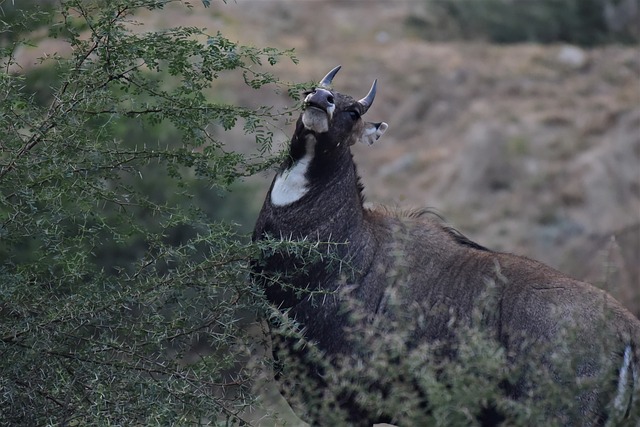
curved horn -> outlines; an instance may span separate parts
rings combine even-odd
[[[377,78],[373,83],[368,93],[365,97],[358,101],[362,106],[363,108],[363,112],[362,114],[366,113],[367,111],[371,106],[375,98],[376,92],[377,82]]]
[[[342,66],[340,65],[339,65],[334,68],[320,81],[319,86],[320,87],[329,87],[331,84],[333,79]]]

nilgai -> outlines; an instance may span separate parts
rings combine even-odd
[[[356,100],[330,88],[339,66],[331,70],[304,99],[303,109],[290,142],[289,155],[274,178],[255,226],[253,239],[313,243],[333,254],[324,258],[285,248],[266,250],[254,266],[254,280],[260,280],[271,303],[302,327],[303,338],[316,346],[329,361],[345,356],[360,357],[353,342],[358,336],[347,332],[347,327],[359,322],[375,324],[372,319],[398,319],[398,307],[421,318],[419,327],[413,326],[411,339],[415,343],[451,340],[452,318],[460,325],[470,321],[476,303],[482,300],[490,283],[502,283],[495,290],[493,312],[485,312],[482,325],[507,353],[514,364],[532,358],[553,370],[562,359],[580,358],[574,366],[577,383],[586,378],[605,378],[606,388],[595,384],[576,397],[577,413],[564,422],[568,425],[600,425],[611,422],[614,410],[617,418],[636,425],[640,395],[640,321],[604,291],[586,283],[575,280],[539,262],[524,257],[489,250],[473,242],[435,218],[423,215],[407,215],[383,208],[373,209],[364,206],[361,185],[350,147],[358,142],[371,145],[387,130],[388,124],[367,122],[362,118],[372,105],[376,92],[376,80],[365,98]],[[379,414],[378,408],[363,407],[354,396],[340,401],[354,426],[394,420],[394,414]],[[537,380],[531,377],[512,386],[507,392],[515,398],[526,394],[525,385]],[[349,299],[354,301],[365,316],[351,316]],[[322,374],[310,366],[308,374],[322,384]],[[500,414],[478,421],[486,425],[496,424]],[[303,359],[299,345],[288,343],[290,351]],[[536,352],[534,343],[543,343],[547,353]],[[563,349],[559,355],[549,356],[556,346]],[[609,340],[605,351],[597,343],[605,339]],[[322,425],[322,420],[309,420]]]

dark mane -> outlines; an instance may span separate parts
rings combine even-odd
[[[457,244],[482,251],[492,252],[491,250],[475,242],[467,237],[461,232],[452,226],[447,224],[443,215],[434,208],[404,209],[398,208],[391,208],[387,206],[376,206],[375,209],[384,212],[385,214],[403,218],[418,219],[425,217],[430,217],[435,218],[444,231],[452,237]]]
[[[452,226],[447,224],[445,219],[438,211],[433,208],[423,208],[406,212],[404,216],[411,218],[420,218],[427,215],[434,217],[439,221],[444,231],[445,231],[453,238],[455,242],[461,245],[478,250],[491,252],[491,250],[473,241],[467,237],[461,232]]]
[[[473,241],[456,229],[454,227],[450,226],[443,225],[443,229],[459,244],[468,247],[478,250],[492,252],[491,250]]]
[[[358,173],[356,164],[352,161],[355,177],[356,175],[356,184],[361,204],[365,204],[364,186],[362,183],[360,175]],[[353,154],[351,154],[351,158],[353,159]]]

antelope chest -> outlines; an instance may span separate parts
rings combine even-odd
[[[306,151],[303,157],[295,161],[291,167],[279,173],[276,178],[271,191],[271,203],[276,206],[284,206],[295,202],[302,198],[308,191],[308,183],[307,172],[314,157],[316,139],[312,136],[307,136],[306,143]]]

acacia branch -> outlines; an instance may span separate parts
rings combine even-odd
[[[52,396],[48,393],[36,388],[36,389],[31,385],[26,383],[19,380],[14,380],[15,384],[21,387],[29,390],[33,390],[38,394],[45,398],[45,399],[49,400],[58,406],[62,408],[65,408],[66,406],[63,402]]]

